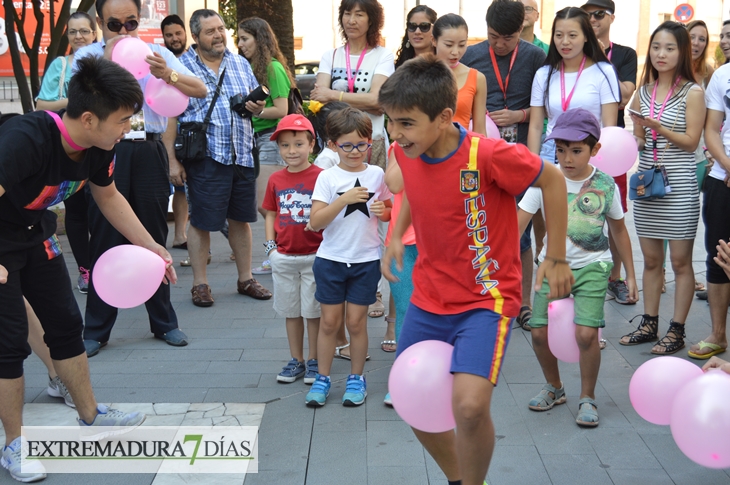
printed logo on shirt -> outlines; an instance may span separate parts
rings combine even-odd
[[[109,166],[108,173],[108,177],[111,178],[114,172],[116,160],[116,156],[114,156]]]
[[[299,184],[292,188],[283,190],[277,193],[279,201],[280,226],[300,224],[305,224],[309,222],[312,203],[312,190],[305,189],[303,184]]]
[[[59,240],[55,234],[44,241],[44,248],[49,260],[51,260],[57,257],[62,254],[62,249],[61,244]]]
[[[460,189],[462,193],[466,193],[474,191],[478,191],[480,187],[480,183],[479,172],[476,170],[464,170],[462,169],[460,173]]]
[[[30,203],[23,208],[28,210],[43,210],[51,206],[61,202],[77,192],[85,185],[86,180],[80,181],[65,181],[56,186],[46,186],[36,198]]]

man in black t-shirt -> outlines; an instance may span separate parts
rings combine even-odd
[[[618,72],[621,94],[621,101],[619,107],[617,126],[625,128],[623,108],[628,104],[636,88],[637,68],[637,58],[636,51],[632,48],[614,43],[610,41],[610,28],[615,18],[615,4],[613,0],[590,0],[580,8],[589,13],[591,24],[598,39],[605,50],[607,56]],[[619,255],[612,237],[609,231],[610,247],[614,265],[609,279],[608,294],[613,296],[618,304],[631,305],[636,303],[628,299],[628,289],[626,284],[621,278],[622,261]],[[625,174],[614,178],[619,188],[621,202],[623,210],[627,213],[627,177]]]
[[[176,278],[169,253],[154,241],[114,185],[114,147],[130,129],[130,118],[143,104],[143,95],[133,76],[114,62],[94,58],[79,61],[79,69],[69,84],[67,109],[56,114],[39,111],[9,119],[0,129],[0,414],[6,437],[5,447],[0,446],[3,464],[17,481],[36,481],[45,477],[45,469],[37,462],[19,464],[24,444],[20,437],[24,394],[23,362],[31,352],[27,342],[28,326],[24,295],[39,317],[56,371],[70,393],[79,413],[79,426],[118,426],[137,427],[146,417],[140,413],[123,413],[97,404],[90,384],[88,363],[82,336],[83,323],[56,234],[56,217],[47,208],[64,200],[80,190],[88,182],[95,201],[109,221],[133,243],[159,254],[168,264],[166,276],[173,283]],[[95,435],[111,428],[89,428]]]

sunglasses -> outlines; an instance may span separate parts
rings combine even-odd
[[[112,20],[106,23],[107,28],[112,32],[116,33],[120,32],[123,27],[127,32],[135,31],[138,27],[140,23],[136,20],[130,20],[123,23],[116,20]]]
[[[606,10],[596,10],[598,11],[590,12],[588,13],[589,17],[592,17],[599,21],[603,19],[607,14],[612,14],[610,11]]]
[[[407,22],[407,31],[413,33],[417,31],[415,30],[420,30],[421,33],[425,33],[431,30],[432,23],[428,22],[415,23],[411,22]]]

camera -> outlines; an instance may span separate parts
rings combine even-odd
[[[230,97],[229,101],[231,110],[233,111],[243,118],[251,118],[254,114],[245,108],[245,106],[248,101],[256,102],[265,100],[269,96],[270,92],[268,86],[261,85],[244,97],[241,93]]]

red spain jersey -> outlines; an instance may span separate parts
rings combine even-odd
[[[474,309],[487,309],[514,318],[519,312],[521,297],[521,269],[515,197],[531,186],[542,171],[542,160],[523,145],[507,143],[500,139],[492,139],[460,129],[461,135],[459,147],[444,159],[432,159],[424,155],[416,159],[408,158],[400,147],[396,146],[396,155],[404,177],[405,189],[410,205],[419,254],[413,273],[414,290],[411,301],[422,310],[437,314],[458,314]]]

